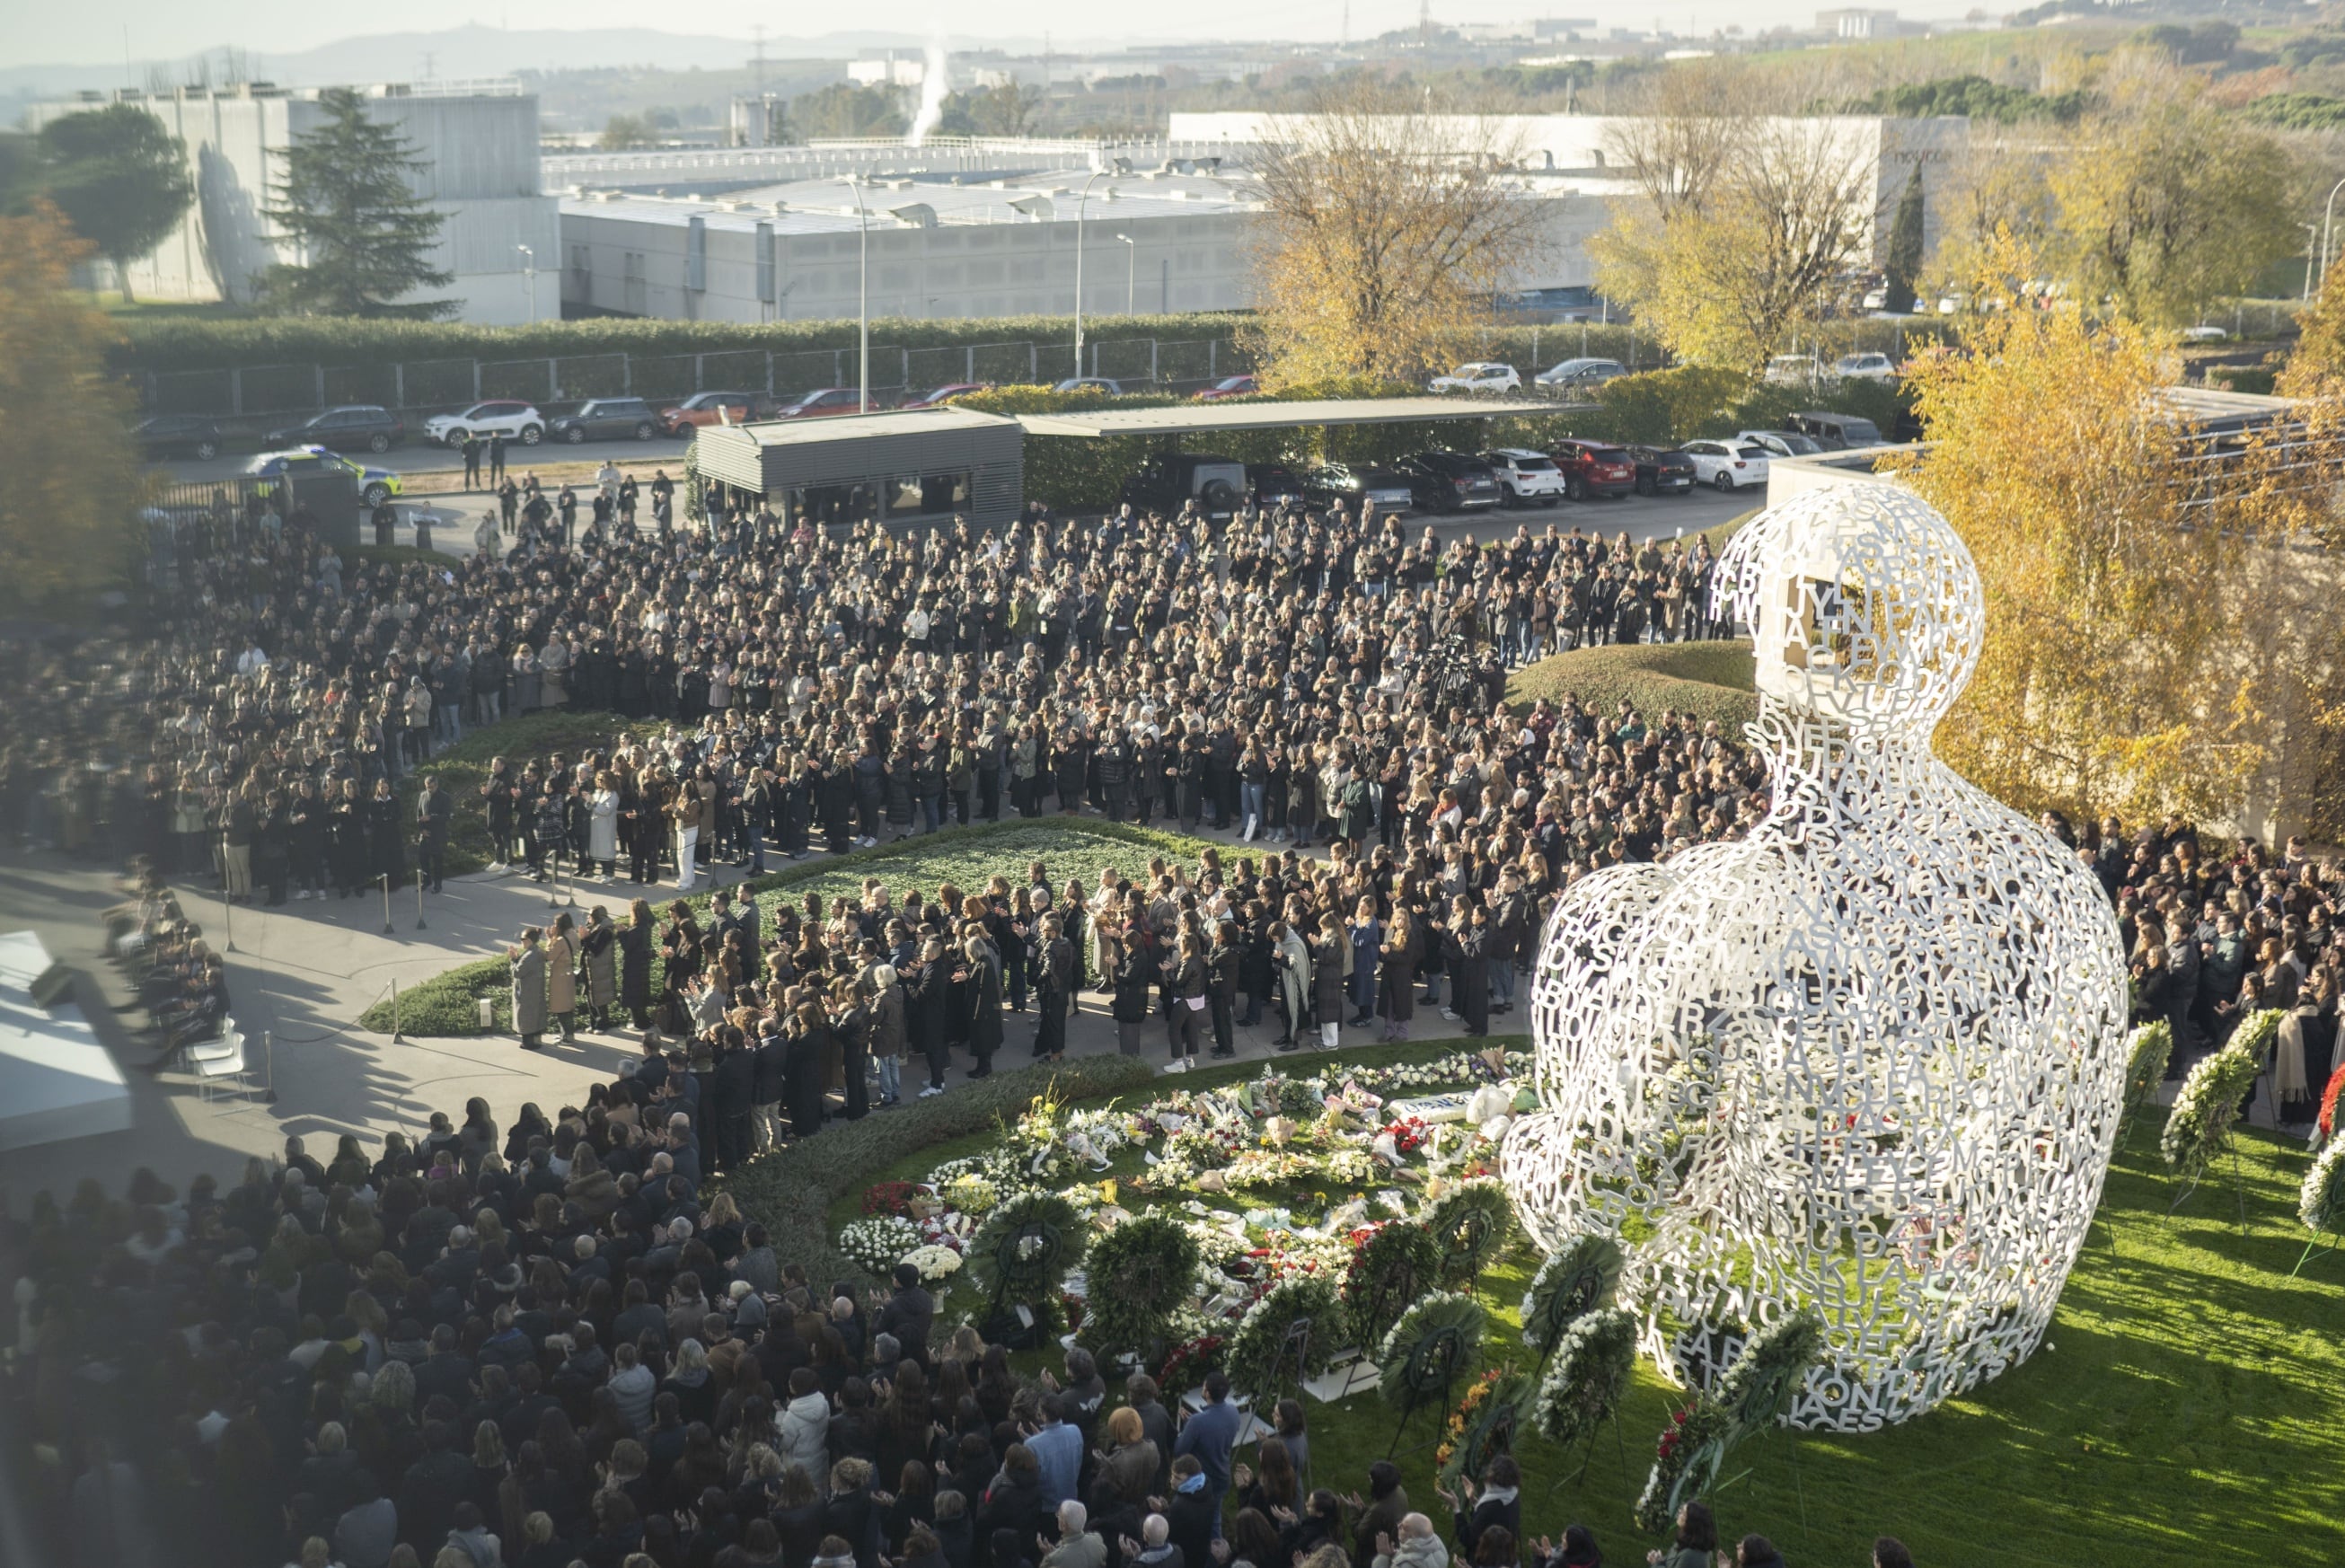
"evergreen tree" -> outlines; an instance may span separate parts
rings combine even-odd
[[[84,240],[113,264],[126,302],[132,297],[127,267],[147,254],[178,226],[192,202],[195,189],[186,168],[186,146],[153,116],[132,104],[118,104],[64,116],[44,126],[38,135],[39,187]]]
[[[1920,165],[1916,164],[1894,214],[1889,238],[1885,269],[1885,309],[1901,314],[1912,311],[1915,302],[1914,283],[1924,260],[1924,200]]]
[[[261,279],[262,302],[288,313],[430,319],[449,316],[456,309],[453,300],[396,301],[413,291],[447,285],[452,275],[433,268],[431,258],[443,219],[412,192],[411,176],[425,167],[396,127],[371,120],[360,95],[350,88],[322,92],[319,101],[329,118],[314,129],[298,137],[288,153],[286,177],[274,189],[279,203],[266,213],[298,247],[303,261],[273,265]]]

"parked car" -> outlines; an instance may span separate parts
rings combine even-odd
[[[993,383],[961,382],[943,385],[912,398],[898,406],[904,410],[927,410],[946,406],[951,399],[967,393],[991,390]]]
[[[1569,439],[1559,441],[1549,450],[1564,475],[1567,495],[1575,501],[1626,495],[1635,489],[1635,463],[1629,454],[1618,446],[1589,440]]]
[[[1706,440],[1684,442],[1680,450],[1692,461],[1699,480],[1723,492],[1767,483],[1771,454],[1759,444]]]
[[[1253,395],[1259,389],[1254,375],[1247,374],[1223,378],[1195,393],[1192,400],[1207,401]]]
[[[264,480],[289,477],[296,481],[306,476],[313,477],[337,470],[349,473],[357,481],[360,498],[370,509],[401,492],[401,477],[395,472],[361,464],[319,445],[310,444],[291,450],[262,452],[247,463],[245,474]]]
[[[1544,453],[1526,449],[1500,449],[1479,453],[1481,460],[1490,466],[1499,485],[1504,504],[1553,506],[1562,499],[1566,491],[1565,477],[1554,460]]]
[[[1888,291],[1885,287],[1871,288],[1861,298],[1861,308],[1868,311],[1885,311],[1888,297]]]
[[[1415,470],[1431,480],[1431,488],[1418,487],[1420,509],[1439,513],[1497,508],[1504,496],[1493,468],[1477,456],[1437,449],[1414,454],[1397,465],[1405,471]]]
[[[1167,517],[1175,515],[1193,499],[1206,515],[1217,521],[1233,518],[1244,500],[1249,478],[1244,465],[1235,459],[1194,453],[1175,453],[1150,458],[1122,483],[1119,500],[1142,511],[1152,511]]]
[[[1274,511],[1292,503],[1301,503],[1307,499],[1307,488],[1303,478],[1284,464],[1274,463],[1246,464],[1245,474],[1256,505],[1262,509]]]
[[[191,456],[202,461],[216,458],[228,440],[218,424],[207,417],[193,415],[162,415],[144,420],[131,431],[145,457],[150,460],[177,456]]]
[[[1096,377],[1078,377],[1063,379],[1053,386],[1052,390],[1060,392],[1091,391],[1113,396],[1124,396],[1125,389],[1118,379]]]
[[[696,429],[726,422],[740,424],[752,420],[762,400],[757,394],[736,390],[716,390],[698,392],[678,403],[663,407],[655,417],[662,432],[671,436],[685,436]]]
[[[1851,450],[1885,444],[1877,426],[1867,419],[1827,411],[1812,411],[1790,415],[1789,422],[1794,430],[1812,438],[1825,450]]]
[[[500,433],[532,446],[543,440],[545,420],[531,403],[510,400],[493,400],[478,403],[458,414],[432,416],[424,422],[423,430],[427,439],[443,446],[459,446],[469,432],[485,438]]]
[[[1690,457],[1677,448],[1632,446],[1626,449],[1636,466],[1635,491],[1639,494],[1650,496],[1688,493],[1698,480],[1698,469]]]
[[[1306,496],[1311,501],[1323,505],[1338,501],[1355,511],[1363,501],[1372,501],[1380,513],[1389,514],[1414,509],[1416,496],[1407,476],[1393,469],[1338,462],[1324,464],[1311,470],[1305,477]]]
[[[784,402],[772,410],[771,419],[779,420],[849,415],[862,411],[863,397],[858,387],[817,389]],[[870,405],[875,411],[883,406],[875,396]]]
[[[1615,360],[1600,358],[1580,357],[1563,360],[1535,377],[1535,384],[1543,390],[1558,394],[1589,390],[1610,379],[1629,374],[1625,366]]]
[[[1789,386],[1804,386],[1831,378],[1819,361],[1807,354],[1779,354],[1770,358],[1762,373],[1762,379],[1769,384]]]
[[[2228,341],[2229,335],[2228,331],[2218,326],[2202,323],[2183,329],[2180,336],[2184,343],[2208,343]]]
[[[1736,443],[1758,445],[1767,450],[1771,456],[1790,457],[1813,455],[1824,450],[1813,438],[1795,430],[1741,430],[1732,439]]]
[[[1494,394],[1519,390],[1522,383],[1519,374],[1511,365],[1496,362],[1475,362],[1459,366],[1447,375],[1433,378],[1428,389],[1438,394],[1463,393]]]
[[[1888,380],[1894,379],[1897,373],[1895,363],[1887,354],[1875,352],[1844,354],[1833,362],[1832,373],[1842,379]]]
[[[567,410],[551,411],[547,430],[556,439],[573,445],[594,440],[632,439],[641,441],[652,440],[660,430],[656,415],[645,400],[637,397],[589,400]]]
[[[406,433],[403,420],[380,406],[360,405],[332,408],[295,424],[266,431],[261,443],[267,449],[284,450],[313,443],[338,449],[363,449],[381,453],[403,441]]]

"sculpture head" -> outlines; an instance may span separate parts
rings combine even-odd
[[[1986,629],[1983,589],[1975,563],[1950,523],[1903,486],[1868,482],[1811,490],[1762,514],[1732,537],[1720,559],[1712,598],[1720,612],[1731,610],[1753,629],[1757,689],[1790,707],[1839,723],[1857,741],[1924,744],[1960,694],[1976,663]]]

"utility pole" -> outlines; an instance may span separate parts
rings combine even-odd
[[[869,396],[868,303],[868,215],[856,177],[850,175],[842,180],[855,196],[858,216],[858,412],[867,414],[870,411]]]
[[[752,25],[753,46],[753,91],[755,96],[762,99],[765,90],[765,25],[761,23]]]

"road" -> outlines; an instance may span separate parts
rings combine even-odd
[[[507,450],[507,470],[517,481],[533,470],[543,483],[557,484],[564,480],[587,477],[607,459],[624,467],[638,465],[667,467],[672,476],[679,476],[689,442],[663,437],[645,441],[626,440],[577,443],[549,442],[532,448],[511,442]],[[401,475],[410,494],[453,490],[463,468],[461,450],[412,440],[380,455],[360,450],[343,454],[352,460]],[[156,465],[171,482],[200,482],[229,479],[243,473],[254,454],[241,450],[226,452],[212,460],[176,460]]]

